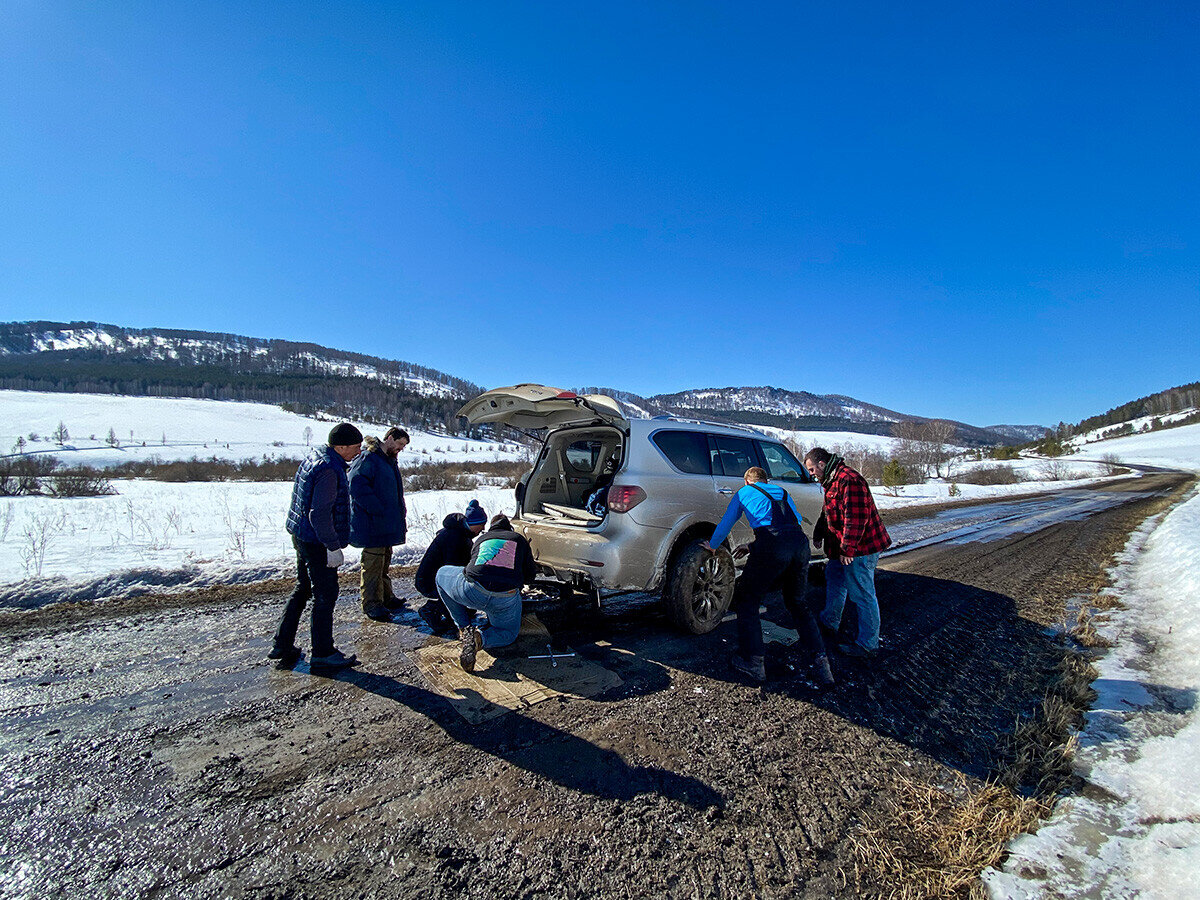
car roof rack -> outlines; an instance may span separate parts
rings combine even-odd
[[[655,421],[669,421],[707,426],[712,426],[734,430],[752,434],[760,434],[756,430],[746,426],[732,423],[720,422],[683,417],[665,414],[661,414],[651,418]]]

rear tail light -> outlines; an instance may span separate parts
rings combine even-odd
[[[644,490],[637,486],[614,486],[610,488],[607,500],[610,511],[622,513],[627,512],[644,500],[647,496]]]

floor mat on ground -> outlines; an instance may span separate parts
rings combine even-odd
[[[522,618],[521,634],[513,645],[498,649],[496,656],[484,649],[478,654],[474,673],[463,672],[459,664],[460,643],[456,640],[432,643],[415,651],[416,665],[433,690],[446,698],[457,712],[470,723],[477,724],[510,711],[523,709],[556,696],[589,697],[622,684],[620,677],[604,667],[575,655],[565,656],[573,650],[561,646],[553,648],[554,659],[532,659],[528,657],[549,655],[552,642],[548,631],[533,613]]]

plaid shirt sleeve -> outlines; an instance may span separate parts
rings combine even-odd
[[[829,527],[839,536],[842,554],[851,557],[880,552],[891,544],[891,540],[881,520],[868,485],[859,474],[843,466],[831,485],[826,497],[826,514]]]

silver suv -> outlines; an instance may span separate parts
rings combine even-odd
[[[810,539],[822,506],[823,492],[789,450],[775,438],[747,428],[668,417],[629,419],[613,399],[603,395],[582,396],[542,385],[524,384],[487,391],[464,406],[458,413],[472,424],[498,423],[524,430],[546,430],[544,441],[531,471],[521,480],[513,526],[529,540],[541,574],[561,585],[564,595],[585,591],[598,605],[606,594],[661,591],[669,616],[682,629],[699,635],[715,628],[731,605],[735,572],[731,549],[754,539],[743,516],[724,545],[712,556],[700,544],[711,536],[749,467],[759,466],[789,492],[802,516],[802,528]],[[606,504],[587,509],[588,498],[607,485]]]

